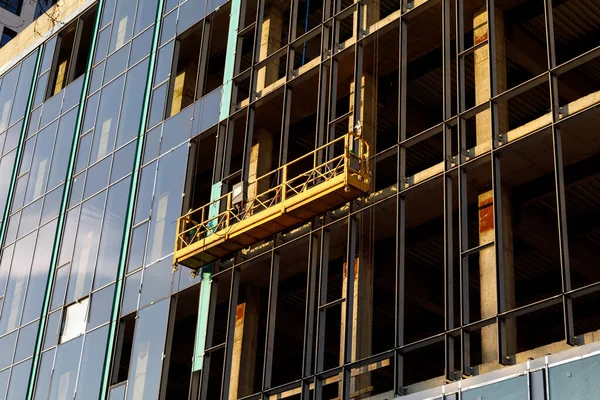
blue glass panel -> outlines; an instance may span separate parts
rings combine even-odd
[[[156,14],[158,2],[157,0],[138,0],[138,8],[136,18],[135,28],[134,35],[142,31],[155,21]]]
[[[9,389],[5,400],[23,400],[26,396],[29,379],[30,370],[32,361],[31,359],[18,364],[13,367],[9,384]]]
[[[53,245],[57,222],[56,220],[44,226],[38,232],[38,237],[32,265],[23,314],[22,324],[32,321],[40,316],[51,259]]]
[[[20,176],[17,180],[15,189],[13,197],[13,201],[10,212],[13,213],[17,210],[19,210],[23,205],[29,174],[27,173],[24,175]]]
[[[181,213],[181,202],[186,169],[187,165],[187,146],[182,146],[169,153],[159,160],[159,166],[153,199],[152,216],[150,223],[148,243],[145,264],[147,265],[167,255],[173,251],[173,239],[175,236],[176,222]]]
[[[25,172],[30,169],[34,151],[35,147],[36,137],[34,137],[29,139],[25,142],[25,146],[23,152],[19,173],[21,174]]]
[[[17,84],[20,71],[20,64],[19,64],[4,75],[0,89],[0,131],[4,131],[8,127],[11,111],[15,97],[15,91]]]
[[[158,123],[164,119],[165,109],[166,104],[167,82],[153,91],[150,112],[150,117],[148,127],[154,127]]]
[[[102,85],[106,63],[107,62],[103,61],[97,65],[92,69],[92,73],[90,82],[89,93],[93,93],[97,91]]]
[[[110,181],[111,184],[116,181],[122,178],[128,174],[132,173],[133,167],[133,162],[135,157],[135,153],[137,142],[135,141],[122,148],[117,151],[114,155]]]
[[[117,3],[113,24],[109,53],[110,53],[124,45],[132,36],[136,7],[136,1],[128,0],[119,0]]]
[[[509,379],[492,384],[472,389],[466,390],[462,392],[462,400],[528,400],[528,394],[527,377],[524,375]]]
[[[93,134],[89,133],[80,138],[77,156],[75,169],[74,173],[76,174],[80,172],[88,165],[88,161],[89,155],[92,139]]]
[[[17,237],[20,237],[27,233],[29,233],[33,230],[38,227],[41,210],[43,201],[44,200],[40,198],[23,209],[21,215],[21,219],[20,223]]]
[[[35,240],[37,235],[34,233],[23,238],[16,242],[15,250],[7,287],[2,314],[0,317],[0,334],[3,334],[18,327],[22,313],[26,287],[28,278],[28,273],[23,273],[24,270],[29,272],[33,255],[32,249],[35,245]]]
[[[91,307],[88,319],[87,330],[93,329],[109,321],[110,319],[115,288],[113,284],[98,291],[92,294],[91,301]]]
[[[136,224],[149,217],[152,197],[153,188],[156,170],[156,161],[142,168],[138,192],[136,202],[136,208],[134,222]]]
[[[75,399],[89,399],[91,395],[100,392],[100,386],[102,375],[102,371],[104,360],[108,330],[108,325],[86,335],[81,364],[81,369],[78,380],[77,387],[77,393]]]
[[[52,369],[54,358],[54,354],[55,350],[53,350],[43,353],[41,358],[41,362],[36,384],[34,400],[43,400],[47,399],[50,383]]]
[[[85,181],[87,173],[85,170],[84,172],[74,177],[72,181],[71,192],[69,198],[69,203],[68,207],[70,208],[81,202],[83,198],[83,193],[85,185]]]
[[[10,266],[12,261],[12,257],[14,250],[14,245],[9,245],[4,248],[2,255],[0,259],[0,296],[4,295],[5,287],[8,277],[10,270]]]
[[[137,136],[140,127],[141,113],[143,104],[144,88],[146,81],[148,66],[147,60],[132,68],[127,74],[127,80],[124,93],[118,132],[117,147],[118,147],[128,142]]]
[[[158,59],[156,67],[155,77],[154,84],[156,85],[166,80],[169,76],[171,72],[171,68],[173,57],[174,45],[174,41],[168,44],[160,49],[158,53]]]
[[[50,68],[51,66],[54,55],[54,51],[57,39],[57,34],[51,39],[45,43],[42,62],[40,69],[41,72],[44,72]]]
[[[114,149],[115,138],[119,113],[120,101],[123,91],[124,79],[124,75],[111,83],[102,90],[92,148],[90,163],[93,163],[101,159]]]
[[[4,209],[6,202],[9,189],[10,185],[11,176],[14,164],[14,159],[16,154],[16,150],[7,155],[2,158],[0,162],[0,208]]]
[[[63,92],[61,92],[49,99],[45,102],[43,106],[41,119],[40,126],[43,127],[58,117],[60,113],[62,102]]]
[[[126,209],[125,205],[129,197],[130,179],[125,179],[109,189],[102,231],[95,277],[94,282],[94,288],[98,288],[116,280],[117,270],[124,228]]]
[[[5,135],[5,142],[2,154],[6,154],[17,146],[19,141],[23,121],[21,121],[9,128]]]
[[[125,287],[121,309],[121,315],[125,315],[136,310],[137,309],[137,305],[140,287],[141,277],[141,271],[127,277],[125,281]]]
[[[179,20],[177,26],[177,33],[178,35],[184,32],[191,27],[205,16],[205,4],[204,0],[189,0],[181,5],[179,11]]]
[[[77,109],[73,109],[60,119],[54,153],[52,160],[52,164],[48,181],[48,189],[52,189],[64,182],[67,170],[75,128],[77,113]]]
[[[164,17],[161,35],[160,45],[163,45],[176,36],[177,20],[177,11],[175,11]]]
[[[219,87],[202,98],[201,102],[197,103],[196,107],[199,108],[194,119],[194,125],[195,123],[193,134],[198,134],[204,131],[218,122],[221,97],[221,87]]]
[[[15,331],[1,338],[0,339],[0,369],[7,367],[12,364],[13,355],[15,348],[17,332]]]
[[[62,306],[64,303],[64,299],[66,288],[68,282],[69,272],[70,265],[66,265],[57,269],[55,276],[55,283],[53,287],[52,301],[50,310],[53,310],[58,307]]]
[[[108,28],[100,32],[98,36],[97,43],[96,51],[94,57],[94,63],[97,63],[106,57],[106,53],[107,53],[110,35],[111,30]],[[106,11],[106,6],[105,9]]]
[[[100,227],[102,219],[106,194],[106,190],[87,201],[82,204],[80,222],[73,257],[72,265],[67,292],[67,303],[86,296],[90,291],[97,251],[99,243],[100,233]]]
[[[33,355],[34,348],[37,334],[37,330],[39,325],[39,321],[36,321],[20,329],[14,358],[15,363],[19,362]]]
[[[549,378],[550,400],[581,400],[595,398],[600,392],[600,355],[598,355],[553,367],[549,369]]]
[[[48,85],[49,72],[46,72],[46,73],[39,77],[36,86],[36,88],[34,100],[33,107],[37,107],[39,105],[44,101],[46,93],[47,83]]]
[[[62,317],[62,308],[48,315],[47,325],[45,333],[43,348],[45,350],[57,344],[60,332],[61,321]]]
[[[131,357],[128,383],[127,400],[158,398],[158,393],[161,379],[162,361],[169,307],[169,300],[167,299],[142,310],[139,311]]]
[[[83,125],[83,131],[81,131],[85,133],[94,127],[95,123],[98,103],[100,95],[97,93],[88,98],[86,103],[84,120]]]
[[[39,125],[41,115],[42,107],[38,107],[31,113],[28,126],[27,129],[27,138],[28,138],[32,135],[38,131]]]
[[[103,82],[106,83],[113,79],[125,70],[128,62],[129,54],[130,44],[127,44],[114,53],[107,59],[106,64],[104,77]]]
[[[8,222],[8,226],[5,237],[5,241],[6,243],[10,243],[16,240],[17,232],[20,219],[21,212],[17,212],[10,217]]]
[[[193,116],[194,107],[188,107],[164,122],[163,135],[161,145],[161,154],[176,147],[180,144],[189,139],[191,135],[191,120]]]
[[[29,181],[25,199],[26,204],[44,194],[46,190],[47,178],[49,174],[50,166],[50,158],[52,154],[53,145],[56,134],[57,122],[55,122],[42,130],[37,135],[37,140],[34,152],[31,168]]]
[[[61,186],[51,192],[45,197],[41,220],[40,224],[44,224],[50,220],[58,216],[59,211],[62,198],[62,191],[63,187]]]
[[[127,273],[131,272],[142,266],[143,261],[146,242],[148,224],[144,223],[133,230],[128,260]]]
[[[149,55],[151,50],[153,29],[149,29],[134,39],[132,43],[132,48],[130,56],[129,65],[131,66],[135,64],[141,60]]]
[[[206,12],[206,16],[207,15],[214,11],[219,7],[226,3],[226,2],[230,0],[207,0]]]
[[[104,159],[88,169],[87,176],[84,193],[84,199],[92,195],[105,188],[108,184],[109,177],[112,160],[112,155]]]
[[[125,396],[125,394],[126,384],[121,384],[110,389],[109,398],[109,400],[124,400]]]
[[[36,61],[37,53],[34,52],[23,61],[20,74],[15,97],[9,125],[24,117],[26,107],[28,99],[34,71]]]
[[[10,369],[3,370],[5,371],[0,372],[0,396],[4,396],[6,392],[8,384],[8,381],[10,373]]]
[[[179,4],[179,0],[166,0],[165,3],[165,10],[164,12],[166,13],[170,11],[174,8]]]
[[[84,76],[82,75],[73,82],[66,87],[65,94],[62,106],[62,113],[66,112],[79,103],[81,96],[82,87]]]
[[[159,126],[146,133],[144,154],[143,157],[143,165],[150,161],[158,157],[159,151],[160,142],[161,138],[162,126]]]
[[[172,260],[169,257],[159,262],[146,268],[143,275],[142,282],[142,289],[140,297],[140,308],[150,303],[170,295],[173,276]]]
[[[103,27],[107,24],[112,21],[114,13],[115,8],[116,0],[106,0],[104,4],[101,22],[101,26]]]
[[[79,337],[67,342],[57,348],[57,352],[54,370],[52,378],[49,399],[52,400],[73,399],[75,387],[83,336]]]

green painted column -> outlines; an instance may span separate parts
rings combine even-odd
[[[37,82],[38,75],[42,57],[43,49],[43,43],[37,51],[36,61],[32,81],[26,106],[16,154],[7,196],[5,208],[3,213],[2,222],[0,226],[0,248],[4,243],[4,239],[6,234],[12,201],[24,147],[24,143],[27,135],[27,130]]]
[[[39,326],[35,346],[26,400],[31,400],[34,396],[36,380],[40,362],[43,339],[46,331],[47,316],[50,305],[50,301],[58,259],[61,240],[65,225],[65,220],[76,157],[85,109],[85,105],[89,87],[93,62],[93,53],[95,49],[98,38],[98,33],[103,7],[105,0],[98,1],[94,27],[94,32],[90,46],[91,51],[85,70],[74,132],[64,185],[51,259]]]
[[[164,0],[159,0],[157,7],[147,78],[143,101],[142,113],[140,121],[133,168],[122,241],[116,280],[108,337],[99,398],[103,400],[107,399],[110,380],[111,368],[113,360],[113,351],[115,343],[121,302],[123,294],[123,288],[129,244],[133,222],[134,210],[139,180],[146,126],[149,115],[149,107],[154,73],[161,29]]]
[[[235,58],[237,42],[237,36],[240,16],[241,0],[232,0],[231,3],[230,22],[229,23],[224,74],[219,117],[219,122],[225,120],[230,114],[232,90],[233,86],[233,78],[235,63]]]
[[[219,123],[228,117],[230,112],[236,49],[241,6],[241,0],[232,0],[231,4],[230,19],[228,33],[224,74],[219,117]],[[212,265],[206,265],[202,270],[201,288],[198,309],[198,315],[194,348],[193,362],[192,371],[196,372],[202,369],[207,332],[212,282]],[[211,202],[220,197],[222,193],[222,182],[216,182],[211,189]],[[216,203],[209,207],[209,218],[218,215],[219,205]]]
[[[196,336],[194,346],[194,351],[192,371],[195,372],[201,370],[203,365],[205,345],[206,341],[210,302],[212,281],[212,266],[205,266],[202,271],[200,293],[198,309],[198,315],[196,331]]]

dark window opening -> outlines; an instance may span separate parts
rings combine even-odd
[[[117,384],[127,380],[130,366],[131,354],[134,336],[136,319],[134,313],[120,320],[115,356],[113,363],[111,384]]]
[[[0,7],[5,9],[17,15],[20,15],[22,8],[23,0],[0,0]]]
[[[224,9],[212,16],[198,23],[179,37],[176,42],[169,93],[169,102],[167,108],[167,117],[176,114],[203,96],[222,85],[223,81],[226,53],[227,39],[227,32],[229,24],[229,10]]]
[[[14,31],[4,26],[3,30],[2,35],[0,39],[0,47],[2,47],[5,45],[17,35],[17,32]]]
[[[36,9],[35,18],[33,19],[36,19],[49,10],[52,6],[58,2],[58,0],[38,0]]]
[[[91,44],[93,35],[96,10],[95,8],[82,17],[68,25],[58,36],[47,93],[46,98],[52,97],[63,89],[69,84],[84,74],[91,51]]]
[[[171,342],[171,346],[167,354],[168,363],[166,367],[167,372],[167,376],[163,378],[165,399],[183,399],[188,398],[188,395],[192,370],[192,357],[194,349],[196,327],[198,315],[199,284],[178,294],[175,306],[173,328],[169,342]]]
[[[195,210],[210,202],[211,189],[213,180],[213,170],[216,147],[216,129],[214,129],[194,139],[191,143],[191,149],[188,162],[188,188],[186,191],[186,195],[188,203],[187,205],[190,210]]]

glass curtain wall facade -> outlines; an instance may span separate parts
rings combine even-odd
[[[0,77],[0,399],[371,399],[457,397],[465,398],[584,399],[597,392],[598,360],[600,277],[600,139],[597,109],[600,102],[600,8],[594,0],[228,0],[82,0],[78,13],[34,46]],[[190,224],[192,212],[208,204],[213,217],[223,210],[222,198],[242,186],[244,208],[262,193],[272,193],[262,212],[282,203],[281,215],[292,215],[279,188],[311,171],[329,170],[340,142],[351,159],[359,139],[366,147],[367,187],[354,195],[349,186],[315,206],[319,194],[309,196],[291,220],[269,229],[257,216],[226,210],[241,221],[255,217],[253,231],[268,230],[207,262],[172,264],[181,225]],[[324,172],[309,180],[312,191],[329,180]],[[208,223],[206,238],[220,229]],[[576,347],[578,359],[563,360]],[[229,232],[219,239],[233,244]]]

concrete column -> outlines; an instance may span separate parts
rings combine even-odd
[[[475,51],[474,56],[475,98],[477,105],[486,102],[490,99],[490,94],[489,47],[485,45]],[[496,70],[497,74],[496,78],[498,93],[504,92],[507,88],[504,16],[501,10],[495,9]],[[476,115],[476,132],[478,145],[491,142],[491,112],[487,110]],[[474,44],[478,44],[488,39],[488,29],[487,24],[488,14],[486,8],[475,13],[473,22],[474,30]],[[505,134],[508,130],[508,108],[506,103],[498,105],[498,113],[499,133]]]
[[[264,11],[264,17],[262,23],[259,54],[259,59],[262,61],[275,51],[281,47],[281,41],[283,25],[283,11],[281,7],[274,5]],[[260,91],[271,84],[277,81],[279,70],[279,59],[268,64],[257,72],[257,91]]]
[[[359,117],[361,124],[361,132],[362,136],[369,144],[371,148],[371,154],[375,154],[376,136],[377,101],[377,80],[371,72],[363,71],[360,88],[361,92],[361,106],[359,112]],[[353,101],[355,89],[355,84],[353,81],[350,86],[350,111],[354,113],[354,105]],[[349,131],[353,130],[352,120],[349,121]]]
[[[497,314],[497,275],[495,251],[502,251],[504,263],[504,286],[506,309],[512,309],[515,304],[512,220],[510,193],[509,188],[503,186],[499,188],[502,206],[503,248],[491,247],[482,250],[479,255],[480,283],[480,310],[482,319],[493,317]],[[476,103],[480,104],[490,99],[489,45],[475,50],[475,89]],[[495,237],[493,205],[494,198],[492,190],[479,195],[478,201],[479,213],[479,244],[493,242]],[[502,11],[495,9],[496,68],[498,93],[506,90],[506,63],[504,17]],[[482,348],[482,363],[498,362],[497,324],[484,327],[481,332]],[[491,114],[489,110],[476,116],[476,138],[478,146],[491,146],[492,133],[491,126]],[[474,41],[476,45],[488,39],[487,9],[477,11],[474,17]],[[516,353],[516,326],[514,321],[507,321],[507,349],[509,354]],[[499,133],[506,133],[508,129],[508,111],[506,103],[498,106],[498,115]]]
[[[249,288],[246,292],[246,303],[238,304],[236,310],[236,319],[234,333],[234,338],[230,384],[228,399],[233,400],[252,394],[255,371],[257,343],[259,312],[259,291],[255,288]]]
[[[354,267],[355,269],[353,277],[349,277],[347,273],[347,263],[344,263],[343,270],[342,296],[345,298],[349,284],[354,285],[354,299],[352,313],[352,337],[347,339],[345,336],[346,325],[348,316],[342,311],[340,327],[340,363],[344,364],[344,345],[346,340],[351,340],[352,346],[352,361],[359,360],[371,355],[372,347],[373,289],[373,269],[372,256],[365,246],[361,246],[361,257],[356,257]],[[351,393],[363,391],[368,389],[370,385],[370,372],[367,371],[351,378]],[[341,382],[339,388],[341,396]]]
[[[255,136],[257,138],[256,143],[252,146],[250,155],[249,172],[248,198],[250,201],[258,195],[264,192],[270,188],[268,179],[263,179],[256,182],[256,179],[271,171],[272,162],[273,140],[272,133],[261,128]]]
[[[371,226],[373,226],[372,213],[364,213],[361,225],[365,227],[359,234],[358,252],[354,262],[354,276],[348,276],[348,266],[345,262],[343,268],[342,296],[346,296],[349,285],[353,285],[352,334],[351,338],[345,338],[345,332],[348,316],[342,312],[341,327],[340,360],[343,364],[343,352],[345,340],[350,340],[352,344],[351,355],[351,361],[356,361],[372,355],[373,299],[374,261]],[[372,389],[369,370],[364,370],[362,373],[352,375],[349,391],[353,394],[366,394]]]
[[[503,249],[504,270],[503,274],[506,309],[514,308],[515,304],[514,275],[514,261],[512,222],[512,213],[510,199],[510,193],[507,187],[502,187]],[[479,257],[480,287],[480,310],[482,319],[493,317],[497,314],[497,289],[498,285],[496,272],[495,247],[488,247],[480,252]],[[494,242],[493,190],[480,194],[478,199],[479,215],[479,244]],[[497,324],[484,326],[481,331],[482,349],[482,363],[498,362]],[[507,344],[507,350],[509,354],[516,354],[516,325],[512,319],[506,322]]]
[[[188,67],[177,74],[174,80],[173,94],[172,98],[170,115],[173,115],[179,112],[184,107],[194,102],[195,93],[196,73],[197,73],[196,68]],[[193,66],[197,68],[197,65]]]

